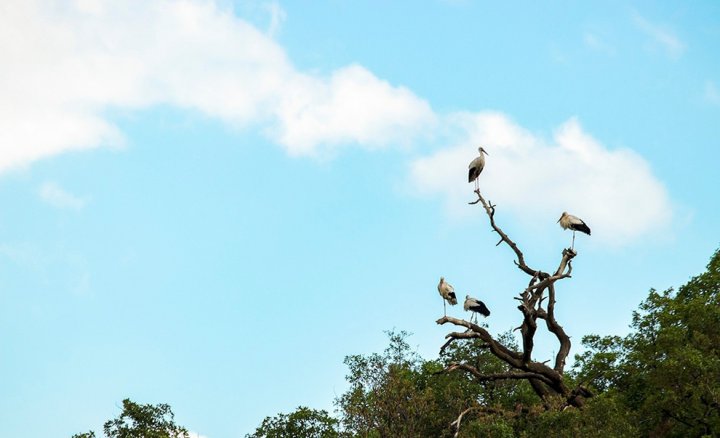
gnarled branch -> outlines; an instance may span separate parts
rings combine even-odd
[[[493,355],[509,365],[510,371],[500,373],[484,374],[469,364],[453,363],[441,372],[461,370],[470,374],[480,381],[509,380],[527,380],[536,393],[549,408],[549,397],[562,396],[570,406],[581,407],[584,403],[584,399],[593,395],[585,388],[580,386],[572,390],[567,387],[563,378],[564,367],[571,347],[570,338],[555,318],[556,297],[555,282],[572,276],[572,261],[578,254],[572,249],[563,249],[558,267],[552,275],[546,272],[534,269],[527,265],[523,253],[518,246],[495,222],[495,205],[485,200],[479,190],[475,190],[478,199],[470,204],[481,203],[488,217],[492,230],[500,236],[499,245],[503,242],[509,246],[516,256],[515,265],[531,277],[526,288],[514,299],[520,301],[518,308],[524,316],[521,325],[514,330],[520,330],[522,338],[522,351],[514,351],[493,338],[486,329],[470,322],[446,316],[437,320],[438,325],[448,323],[467,328],[465,332],[452,332],[445,337],[450,339],[441,347],[441,353],[453,340],[464,339],[480,339],[484,341],[483,348],[488,348]],[[551,368],[546,362],[532,361],[532,355],[538,318],[544,320],[548,331],[554,334],[560,345]],[[459,431],[459,424],[467,409],[457,418],[456,423]],[[546,309],[542,309],[542,302],[547,299]]]
[[[463,370],[471,374],[479,381],[511,380],[518,380],[537,379],[551,386],[553,382],[544,375],[532,372],[513,372],[495,373],[483,374],[474,367],[470,365],[461,363],[453,363],[443,370],[443,372],[451,372],[458,369]]]

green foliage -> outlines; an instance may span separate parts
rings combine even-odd
[[[500,380],[479,382],[467,373],[458,372],[453,374],[451,380],[455,382],[462,382],[464,387],[463,392],[465,403],[469,400],[474,401],[484,406],[514,410],[518,404],[526,406],[537,403],[539,399],[526,380]],[[501,373],[511,371],[510,367],[504,362],[493,355],[488,348],[484,348],[482,340],[477,339],[470,341],[457,341],[450,345],[441,358],[442,366],[447,366],[451,363],[465,363],[471,365],[484,374]],[[498,335],[498,341],[510,349],[515,350],[519,348],[512,332],[506,332]]]
[[[567,438],[583,437],[590,438],[621,437],[634,437],[639,435],[636,425],[636,418],[613,393],[607,392],[598,397],[590,398],[582,410],[570,407],[560,411],[553,410],[531,413],[516,424],[516,436],[523,437],[550,436],[548,437]]]
[[[591,438],[620,437],[631,437],[640,436],[635,415],[629,411],[613,392],[606,392],[600,396],[589,400],[583,409],[568,407],[561,410],[546,410],[540,403],[526,408],[511,410],[494,409],[481,406],[465,415],[458,437],[509,437],[532,438],[539,436],[566,438],[585,437]]]
[[[126,398],[123,402],[123,410],[118,418],[107,421],[104,425],[104,432],[107,438],[189,438],[188,432],[184,427],[178,426],[174,423],[174,415],[169,405],[165,404],[152,405],[148,404],[144,405],[135,403]],[[76,434],[71,438],[95,438],[95,433],[91,431],[86,433]]]
[[[431,372],[438,367],[431,365],[425,366],[418,354],[412,351],[406,340],[407,332],[389,332],[390,344],[383,354],[374,353],[368,356],[356,355],[346,357],[345,362],[349,369],[347,377],[350,387],[348,391],[337,399],[336,403],[342,414],[342,424],[345,430],[353,435],[372,437],[385,437],[440,436],[444,425],[442,416],[432,414],[439,408],[436,397],[441,395],[432,390],[429,377]]]
[[[326,411],[310,409],[306,407],[298,407],[297,410],[289,414],[279,414],[274,417],[266,417],[261,424],[252,435],[246,435],[246,438],[337,438],[341,435],[337,432],[338,420],[330,417]]]
[[[344,431],[353,436],[376,437],[434,437],[451,436],[454,432],[449,425],[468,407],[479,405],[492,406],[495,410],[514,409],[518,404],[538,402],[538,398],[525,381],[500,381],[478,382],[470,375],[459,371],[448,373],[441,372],[452,362],[470,363],[483,373],[507,372],[508,366],[491,354],[479,340],[453,342],[438,360],[426,361],[419,357],[408,345],[406,332],[389,332],[390,344],[383,354],[357,355],[347,357],[345,361],[350,371],[347,378],[351,388],[336,401]],[[469,419],[467,428],[487,436],[512,436],[512,427],[503,420],[476,423]],[[501,336],[501,341],[511,348],[517,348],[510,332]]]
[[[152,405],[148,404],[144,405],[135,403],[126,398],[123,402],[123,410],[119,417],[104,424],[104,429],[105,435],[109,438],[188,438],[189,434],[185,428],[175,425],[174,420],[174,415],[169,405],[165,404]]]
[[[613,389],[628,410],[634,413],[639,419],[640,434],[645,435],[680,437],[691,436],[720,436],[720,250],[714,254],[705,273],[693,278],[676,293],[671,289],[661,292],[651,290],[646,300],[641,304],[638,312],[634,312],[632,326],[634,331],[625,338],[592,336],[584,338],[584,343],[591,349],[578,357],[577,378],[586,380],[601,391]]]
[[[675,294],[670,290],[659,292],[652,290],[633,317],[635,332],[626,338],[625,346],[627,358],[621,365],[621,385],[627,388],[626,395],[628,405],[639,412],[642,417],[647,419],[645,430],[673,436],[720,435],[720,251],[713,256],[706,272],[692,279]]]
[[[618,372],[618,364],[623,356],[623,339],[617,336],[613,336],[601,337],[597,335],[587,335],[582,338],[582,344],[589,349],[579,355],[575,355],[575,363],[573,367],[575,379],[597,391],[602,392],[616,385],[619,377]]]
[[[513,438],[517,436],[513,427],[512,421],[510,421],[500,416],[492,416],[479,420],[463,422],[459,435],[460,438],[490,437],[495,438]]]

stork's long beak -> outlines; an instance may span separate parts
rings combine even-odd
[[[556,223],[559,223],[562,218],[562,217],[559,219],[558,220]]]
[[[489,155],[483,148],[482,151],[485,155]]]

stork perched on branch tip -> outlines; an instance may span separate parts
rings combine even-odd
[[[571,229],[573,232],[572,244],[571,249],[574,250],[575,231],[579,231],[588,235],[591,235],[591,230],[583,220],[573,215],[568,214],[567,212],[563,212],[558,222],[563,229]]]
[[[469,165],[468,182],[470,183],[474,181],[475,183],[475,191],[479,190],[479,176],[483,169],[485,165],[485,158],[483,154],[487,155],[487,152],[482,147],[478,147],[479,156],[472,160]]]

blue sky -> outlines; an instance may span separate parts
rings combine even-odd
[[[481,184],[485,196],[498,204],[497,221],[524,250],[529,265],[551,271],[571,237],[554,223],[564,209],[585,218],[594,236],[579,236],[573,278],[558,286],[558,319],[578,347],[582,334],[626,334],[632,313],[650,288],[677,287],[702,270],[719,241],[718,174],[720,126],[720,5],[716,2],[559,2],[503,4],[471,1],[385,2],[239,2],[202,0],[117,2],[81,1],[4,1],[0,9],[0,280],[0,436],[65,436],[95,428],[118,414],[121,399],[171,404],[180,424],[207,438],[241,437],[268,416],[304,405],[332,410],[332,400],[345,390],[343,357],[383,350],[389,328],[412,331],[411,343],[427,358],[434,358],[447,330],[433,323],[443,312],[435,284],[443,274],[461,295],[476,295],[491,307],[490,331],[498,334],[516,326],[520,316],[512,299],[528,281],[512,266],[512,253],[496,243],[466,181],[467,165],[482,144],[489,153]],[[541,334],[538,359],[546,360],[556,346]]]

